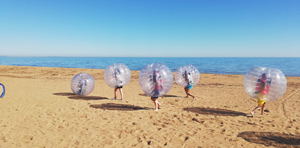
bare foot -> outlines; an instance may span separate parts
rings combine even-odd
[[[195,97],[196,96],[192,96],[193,100]]]
[[[254,112],[252,110],[250,113],[252,117],[254,116]]]

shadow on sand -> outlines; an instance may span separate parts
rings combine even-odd
[[[182,96],[170,95],[165,95],[161,97],[164,97],[162,98],[167,97],[180,97]]]
[[[100,104],[90,105],[90,107],[98,109],[111,110],[127,111],[143,110],[152,110],[153,108],[142,107],[131,105],[121,104],[111,103],[108,103],[104,104]]]
[[[182,99],[182,96],[170,95],[169,95],[160,96],[163,98],[166,97],[181,97]],[[138,94],[141,96],[149,97],[151,97],[145,94]]]
[[[247,116],[247,114],[240,112],[224,109],[216,108],[211,108],[195,107],[192,107],[188,108],[184,108],[185,111],[194,112],[194,113],[210,115],[221,116]]]
[[[76,94],[68,92],[63,92],[61,93],[53,93],[53,95],[64,96],[76,96]]]
[[[239,133],[237,137],[240,137],[249,142],[260,144],[267,146],[282,147],[300,147],[300,135],[284,134],[285,133],[273,132],[261,132],[248,131],[240,133]]]
[[[61,92],[63,93],[53,93],[53,95],[68,96],[69,99],[84,100],[100,100],[107,99],[109,98],[97,96],[80,96],[73,93],[65,92]]]
[[[138,94],[141,96],[150,97],[148,95],[144,94]]]

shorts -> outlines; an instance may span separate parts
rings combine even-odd
[[[123,87],[124,86],[116,86],[115,88],[119,89]]]
[[[160,94],[161,90],[155,90],[154,88],[152,96],[150,97],[154,98],[158,98],[158,97]]]
[[[263,106],[263,105],[266,101],[265,95],[262,95],[260,92],[258,95],[257,93],[257,97],[258,101],[257,99],[258,106],[261,106],[259,107]]]
[[[258,106],[262,107],[266,102],[265,100],[257,100],[257,102]]]
[[[192,89],[193,85],[189,85],[185,88],[188,88],[190,91]]]

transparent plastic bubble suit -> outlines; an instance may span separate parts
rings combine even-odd
[[[128,84],[131,78],[131,74],[130,70],[125,64],[121,63],[115,63],[117,64],[109,65],[105,70],[104,75],[104,79],[105,81],[110,87],[114,88],[126,85]]]
[[[287,81],[285,76],[279,69],[262,67],[255,67],[248,71],[244,78],[243,83],[244,89],[248,95],[254,98],[258,97],[257,96],[257,93],[255,93],[258,89],[260,81],[264,81],[265,85],[266,88],[267,86],[268,91],[269,92],[265,94],[266,101],[274,101],[280,98],[285,92],[287,85]]]
[[[200,74],[197,68],[192,65],[185,65],[187,66],[182,66],[178,68],[175,72],[175,79],[176,83],[182,87],[187,87],[189,83],[190,84],[195,85],[199,82],[200,76]]]
[[[80,73],[76,75],[75,75],[72,80],[71,84],[71,88],[73,92],[77,95],[81,95],[82,96],[87,95],[91,93],[93,91],[94,87],[95,84],[94,79],[90,74],[86,73]]]
[[[153,63],[148,65],[147,65],[140,71],[139,78],[139,83],[142,89],[145,93],[146,94],[151,97],[159,97],[165,95],[171,88],[173,84],[173,75],[170,69],[165,65],[161,63]]]

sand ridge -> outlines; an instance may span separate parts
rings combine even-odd
[[[150,98],[144,94],[138,83],[139,71],[132,71],[130,83],[123,88],[124,100],[112,100],[114,90],[106,84],[103,78],[104,70],[98,69],[63,68],[29,67],[23,66],[0,66],[0,82],[6,86],[6,95],[0,99],[0,147],[76,147],[80,148],[87,147],[168,147],[260,147],[300,147],[300,107],[300,77],[287,77],[288,86],[284,95],[279,99],[273,102],[268,102],[264,117],[256,111],[255,118],[249,117],[249,113],[256,105],[256,100],[249,97],[243,89],[243,75],[200,74],[200,82],[190,92],[197,97],[195,99],[185,98],[184,90],[175,81],[170,92],[159,100],[164,106],[157,112],[153,110],[154,106]],[[71,90],[70,85],[73,76],[81,72],[91,73],[95,80],[95,89],[89,96],[75,96]]]

